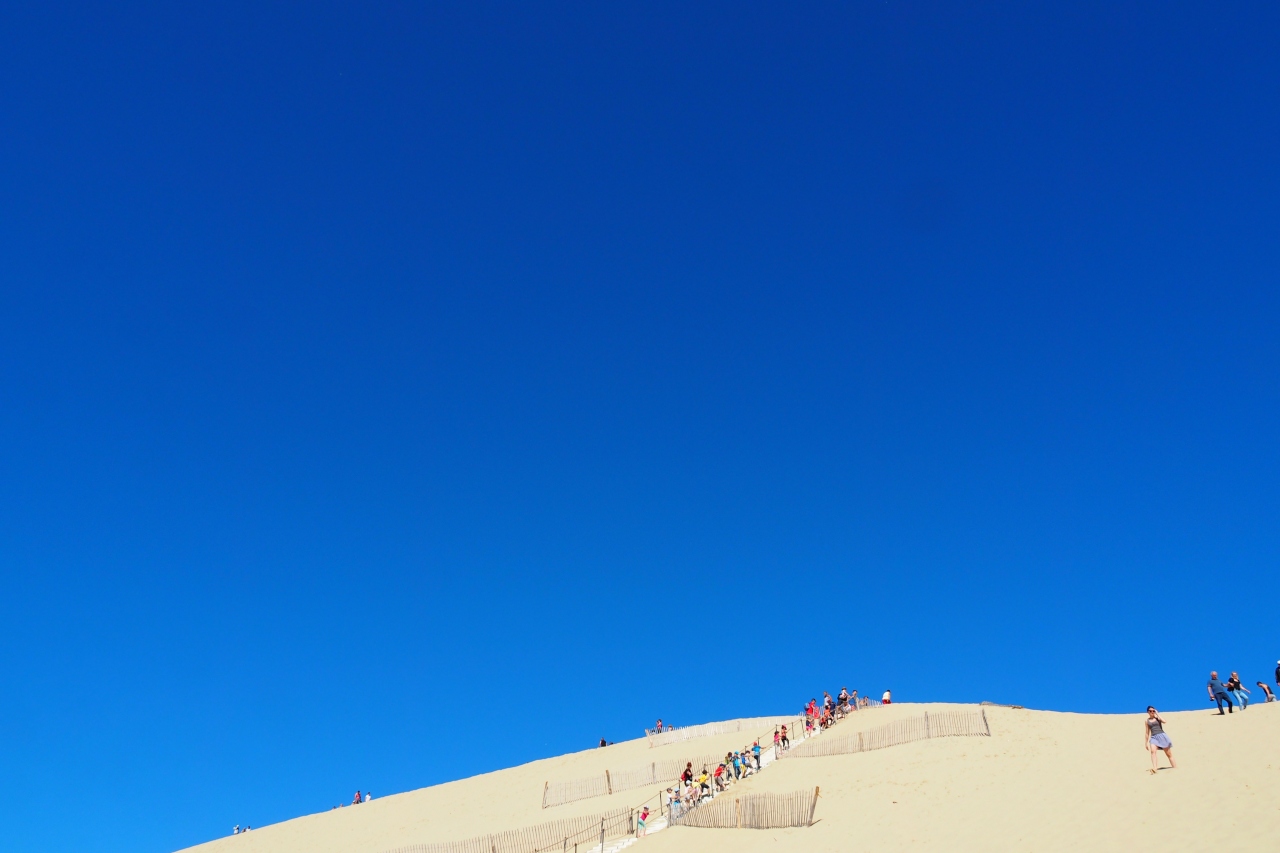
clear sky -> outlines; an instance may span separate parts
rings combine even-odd
[[[0,767],[5,851],[165,851],[347,802],[357,788],[384,795],[637,734],[658,715],[677,723],[796,710],[822,689],[1096,712],[1208,707],[1203,683],[1210,667],[1269,680],[1278,657],[1280,365],[1280,8],[1273,3],[977,4],[465,4],[7,4],[0,12]]]

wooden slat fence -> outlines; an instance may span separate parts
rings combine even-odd
[[[688,810],[671,818],[671,825],[707,828],[737,828],[768,829],[810,826],[813,821],[818,793],[817,787],[812,791],[799,791],[788,794],[756,793],[735,797],[723,795],[705,804]]]
[[[677,781],[687,761],[691,761],[696,773],[705,766],[712,771],[725,757],[717,752],[696,757],[654,762],[620,770],[609,770],[597,775],[559,782],[548,782],[544,788],[542,809],[655,784],[664,784]],[[751,737],[753,741],[758,738],[764,751],[772,748],[772,733],[774,728],[786,725],[792,745],[804,740],[804,716],[786,718],[765,718],[731,721],[727,725],[733,725],[732,731],[741,731],[755,725],[759,734]],[[714,723],[691,728],[703,729],[707,726],[723,725]],[[685,729],[672,730],[679,733]]]
[[[599,844],[603,836],[605,842],[632,834],[634,829],[632,808],[623,808],[600,814],[559,820],[529,827],[485,835],[457,841],[410,845],[390,850],[385,853],[549,853],[557,851],[575,850],[578,844],[585,850]]]
[[[771,726],[777,721],[784,721],[784,717],[762,717],[709,723],[666,730],[658,734],[646,729],[646,737],[651,748],[685,741],[691,739],[741,731],[752,731]]]
[[[619,770],[608,770],[593,776],[559,782],[548,782],[544,788],[542,807],[547,808],[593,797],[603,796],[650,785],[667,784],[678,780],[687,762],[692,762],[695,772],[700,772],[704,765],[713,770],[724,755],[709,754],[700,756],[651,762]]]
[[[990,731],[984,710],[965,710],[940,712],[897,721],[864,731],[843,733],[828,732],[797,745],[782,755],[787,758],[815,757],[864,752],[931,738],[961,736],[990,736]]]

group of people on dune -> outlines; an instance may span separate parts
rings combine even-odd
[[[1210,700],[1216,702],[1219,714],[1223,714],[1223,703],[1228,707],[1226,713],[1233,713],[1236,703],[1243,710],[1248,706],[1252,693],[1243,686],[1238,672],[1232,672],[1225,685],[1220,681],[1217,672],[1213,670],[1206,685]],[[1257,681],[1256,685],[1262,690],[1266,702],[1275,701],[1275,697],[1269,686],[1264,681]],[[1280,685],[1280,661],[1278,661],[1275,675],[1278,687]]]
[[[1243,710],[1248,707],[1252,692],[1244,687],[1238,672],[1232,672],[1225,683],[1221,681],[1217,671],[1211,671],[1206,686],[1209,700],[1217,704],[1217,715],[1233,713],[1236,704]],[[1144,721],[1144,742],[1150,753],[1151,761],[1151,775],[1158,772],[1157,759],[1159,752],[1163,751],[1169,761],[1170,769],[1176,769],[1176,763],[1172,754],[1172,741],[1164,729],[1166,721],[1154,706],[1147,706],[1147,717]],[[1265,702],[1274,702],[1276,698],[1269,685],[1260,680],[1255,683],[1265,697]],[[1275,676],[1276,685],[1280,688],[1280,661],[1277,661]]]
[[[713,771],[704,766],[700,772],[694,770],[691,762],[687,762],[678,785],[669,788],[663,793],[664,803],[671,815],[675,817],[726,790],[733,784],[762,770],[761,754],[762,750],[758,740],[738,751],[729,751]]]
[[[846,687],[842,687],[838,695],[834,699],[829,692],[824,691],[824,699],[820,706],[815,697],[811,699],[804,709],[806,733],[809,734],[826,728],[852,711],[869,707],[873,704],[869,697],[859,697],[856,689],[851,694]],[[879,704],[888,705],[892,702],[890,690],[886,690]]]
[[[712,771],[705,765],[700,772],[694,770],[691,762],[687,762],[677,785],[667,788],[663,795],[663,804],[676,819],[686,811],[719,794],[735,783],[759,772],[762,768],[760,741],[756,739],[751,745],[740,750],[727,752],[725,758]],[[872,701],[842,686],[836,698],[824,690],[822,704],[814,697],[805,705],[803,713],[806,737],[830,727],[853,711],[872,706]],[[790,748],[790,735],[787,725],[778,725],[773,735],[774,756],[779,755]],[[645,808],[637,823],[637,835],[643,835],[649,812]],[[880,704],[892,704],[891,691],[885,690]],[[659,718],[653,731],[660,732],[670,728]]]

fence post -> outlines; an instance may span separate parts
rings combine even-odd
[[[603,817],[601,821],[600,840],[600,853],[604,853],[605,834],[604,821]]]
[[[926,739],[931,739],[931,732],[929,719],[927,711],[924,714],[924,718],[926,730]]]
[[[651,764],[651,784],[656,784],[657,781],[656,776],[656,761]]]
[[[982,717],[986,731],[986,735],[990,737],[990,732],[989,723],[986,716],[984,707],[981,711]]]
[[[549,787],[549,781],[544,783],[544,792],[542,798],[542,808],[545,809],[546,807],[546,800]]]
[[[816,809],[816,803],[819,796],[820,787],[815,786],[814,797],[811,807],[811,811],[808,825],[812,826]]]
[[[735,798],[736,827],[741,829],[741,803],[740,799]]]
[[[860,731],[858,734],[858,744],[859,746],[858,751],[861,752],[865,751],[864,748],[863,732]]]
[[[605,773],[607,790],[610,795],[613,793],[611,783],[611,778],[608,770],[606,768]],[[601,852],[603,853],[603,847]]]

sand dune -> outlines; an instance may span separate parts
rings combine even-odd
[[[1157,849],[1163,847],[1257,844],[1271,850],[1280,834],[1280,711],[1276,703],[1221,717],[1210,711],[1165,713],[1179,768],[1150,776],[1141,715],[1088,715],[988,707],[992,737],[934,739],[861,754],[784,760],[733,790],[785,792],[819,786],[822,792],[814,827],[782,830],[717,830],[674,827],[638,842],[630,850],[681,853],[732,842],[735,851],[901,848],[967,850]],[[725,751],[750,742],[747,730],[649,750],[643,739],[551,759],[277,824],[188,849],[207,853],[378,853],[401,845],[449,840],[641,803],[658,788],[639,789],[543,810],[540,806],[544,783],[649,761]],[[876,726],[888,721],[961,706],[905,704],[853,716],[835,731]],[[762,735],[773,727],[758,723]]]

